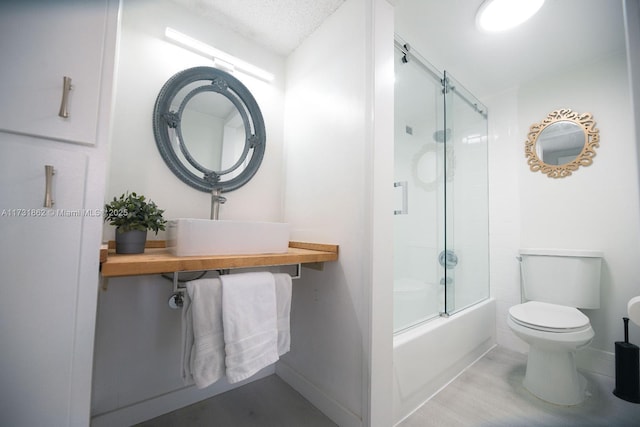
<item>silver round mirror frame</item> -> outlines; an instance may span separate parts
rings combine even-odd
[[[266,137],[264,119],[255,98],[243,83],[227,72],[211,67],[194,67],[179,72],[170,78],[163,86],[155,102],[153,114],[153,131],[157,147],[163,159],[169,168],[180,180],[197,190],[210,193],[214,190],[225,192],[236,190],[248,182],[257,172],[264,156]],[[245,132],[245,142],[242,155],[231,167],[221,171],[216,171],[206,168],[193,158],[187,149],[183,139],[181,125],[183,112],[189,100],[195,95],[204,91],[218,93],[224,96],[233,103],[243,120]],[[170,134],[171,128],[175,130],[181,152],[191,166],[201,172],[202,176],[197,175],[179,159],[173,147]],[[190,91],[181,101],[178,111],[172,111],[171,106],[179,92],[187,86],[201,80],[203,84]],[[247,165],[237,176],[225,181],[224,176],[239,169],[251,152],[251,156]]]

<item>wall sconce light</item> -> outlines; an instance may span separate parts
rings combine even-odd
[[[485,0],[481,5],[476,15],[476,26],[482,30],[489,32],[497,32],[510,29],[524,22],[533,16],[542,6],[545,0]]]
[[[215,67],[223,70],[229,72],[237,70],[271,83],[276,77],[272,74],[258,67],[195,39],[171,28],[167,27],[165,31],[165,36],[172,41],[197,53],[213,60]]]

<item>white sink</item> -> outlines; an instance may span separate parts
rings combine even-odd
[[[271,253],[287,253],[289,242],[289,224],[284,223],[266,222],[242,221],[179,218],[168,221],[167,226],[168,235],[167,246],[172,254],[178,256],[218,255],[231,255]]]

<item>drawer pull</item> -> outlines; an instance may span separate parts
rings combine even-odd
[[[54,167],[51,165],[45,165],[45,189],[44,208],[52,208],[54,204],[52,197],[52,186],[53,176],[55,173]]]
[[[62,99],[60,108],[59,112],[59,116],[63,118],[68,118],[69,116],[68,102],[69,96],[69,92],[71,91],[72,87],[71,83],[72,79],[67,76],[63,76],[63,88]]]

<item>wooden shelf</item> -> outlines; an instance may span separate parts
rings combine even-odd
[[[163,241],[149,241],[144,254],[116,254],[111,245],[103,245],[100,253],[101,271],[102,277],[117,277],[169,273],[180,271],[196,271],[285,265],[330,262],[338,260],[338,246],[334,245],[300,242],[290,242],[288,252],[275,254],[241,255],[209,256],[196,256],[180,257],[172,255],[164,246]]]

